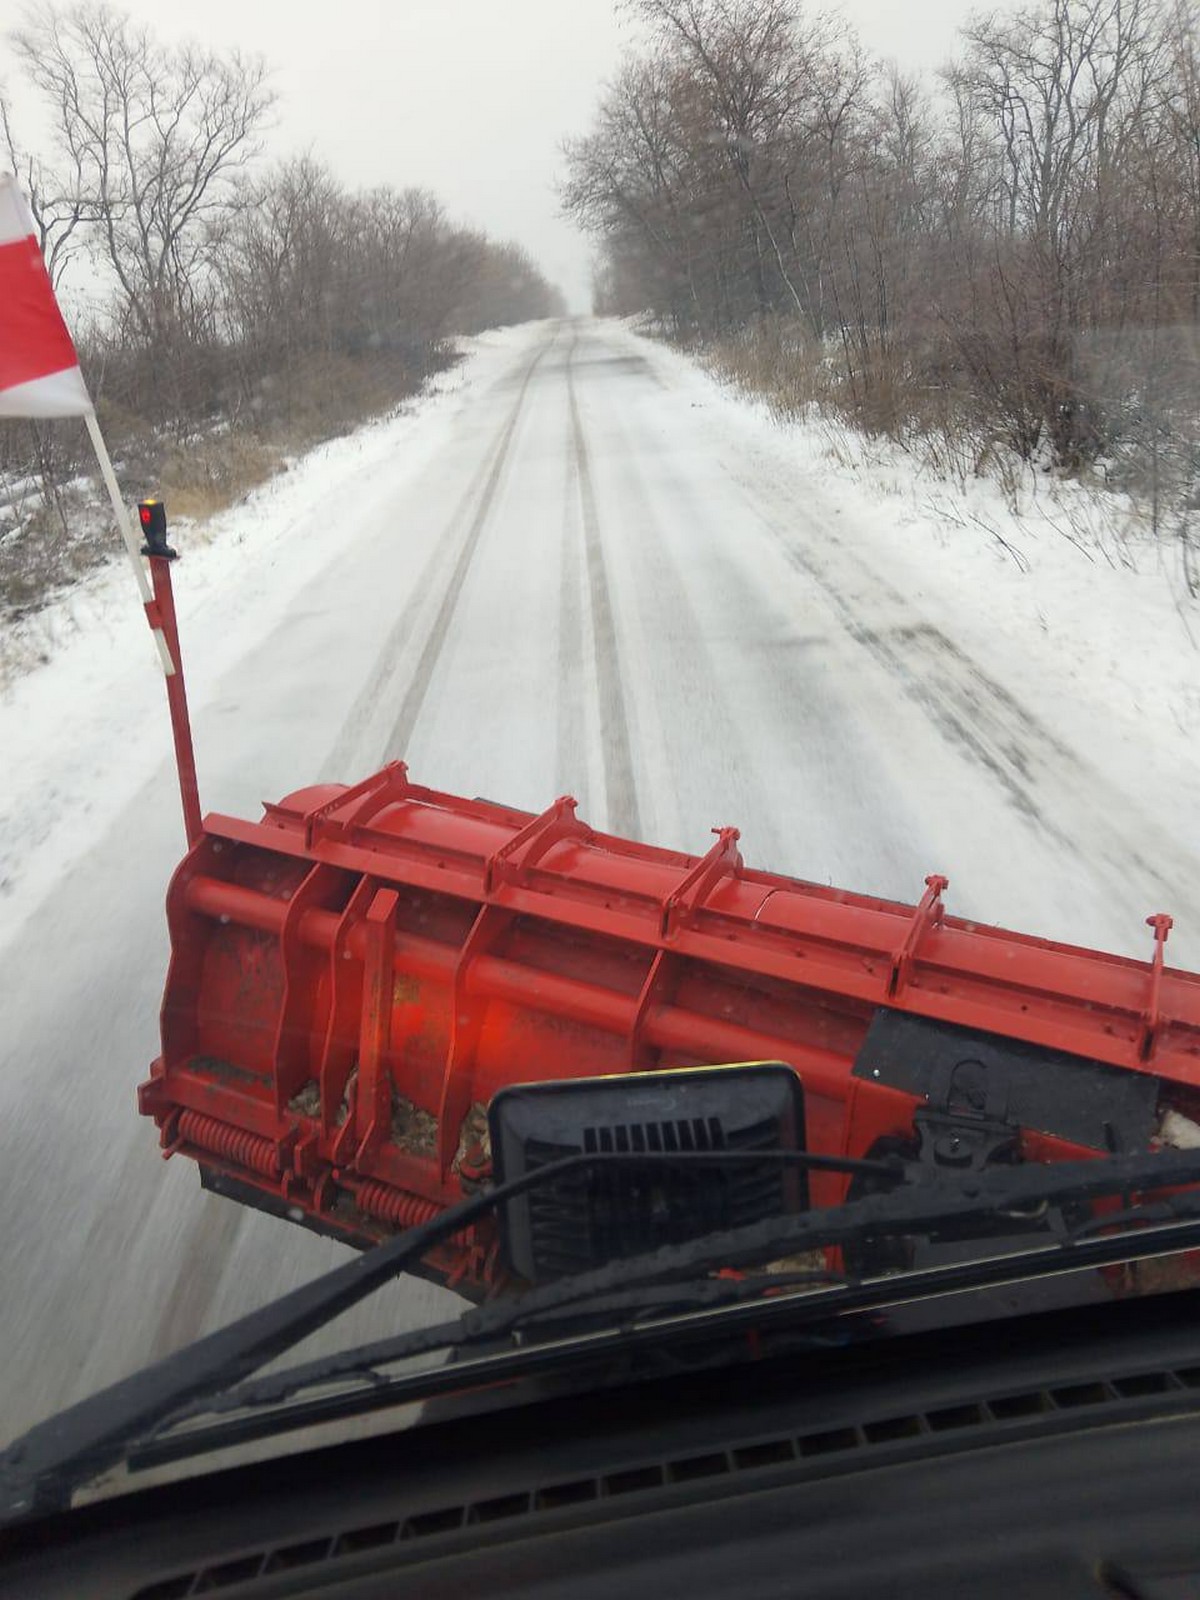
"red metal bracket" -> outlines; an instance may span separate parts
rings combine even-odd
[[[362,877],[338,921],[329,946],[329,992],[331,997],[327,1024],[320,1057],[319,1082],[322,1132],[327,1139],[334,1139],[338,1133],[336,1117],[356,1057],[360,1031],[361,998],[345,975],[345,964],[354,958],[350,946],[352,936],[364,921],[379,885],[372,877]],[[348,1115],[347,1123],[353,1126],[352,1118]]]
[[[940,897],[950,884],[948,878],[938,873],[926,877],[926,892],[915,909],[904,938],[893,957],[887,992],[889,998],[896,998],[908,981],[920,942],[928,930],[940,924],[944,916],[944,906]]]
[[[334,1136],[331,1148],[331,1160],[335,1167],[339,1167],[351,1158],[354,1152],[357,1133],[357,1096],[358,1084],[357,1075],[352,1075],[348,1079],[344,1093],[346,1105],[346,1117]]]
[[[182,1148],[183,1142],[178,1133],[178,1125],[182,1107],[175,1106],[170,1109],[159,1125],[159,1138],[162,1160],[168,1160]]]
[[[387,803],[402,798],[409,787],[407,764],[397,761],[391,763],[358,784],[344,790],[332,799],[306,813],[303,819],[305,846],[311,848],[315,840],[335,818],[335,814],[350,808],[350,814],[336,817],[339,831],[363,821]]]
[[[519,882],[529,870],[555,844],[564,838],[587,833],[587,827],[576,818],[576,800],[570,796],[561,796],[545,811],[536,816],[493,853],[485,864],[483,876],[484,894],[492,893],[500,881]]]
[[[662,903],[661,936],[667,938],[690,922],[719,881],[740,871],[744,862],[737,848],[740,832],[734,826],[712,829],[717,842],[684,876]]]
[[[391,1083],[385,1059],[390,1044],[394,971],[395,919],[400,897],[392,889],[378,890],[365,916],[365,948],[356,1114],[359,1161],[391,1135]]]
[[[1147,925],[1154,930],[1154,949],[1152,957],[1148,1003],[1142,1014],[1142,1030],[1139,1042],[1139,1056],[1144,1062],[1151,1059],[1156,1045],[1159,1029],[1166,1020],[1160,1013],[1160,996],[1165,957],[1165,945],[1173,923],[1172,916],[1159,912],[1147,918]]]
[[[651,1005],[660,998],[667,982],[670,969],[668,963],[672,959],[661,947],[655,951],[638,997],[635,1012],[628,1031],[628,1071],[637,1071],[645,1065],[642,1059],[646,1047],[645,1034],[645,1024]]]
[[[473,962],[490,950],[513,922],[513,913],[484,902],[456,958],[451,986],[452,1008],[451,1036],[437,1115],[439,1170],[443,1184],[450,1183],[453,1160],[457,1152],[460,1127],[470,1108],[472,1095],[471,1072],[483,1014],[482,1002],[468,995],[468,975]]]
[[[313,909],[324,910],[340,904],[346,875],[337,869],[318,863],[306,876],[288,900],[279,935],[283,990],[273,1048],[273,1088],[277,1113],[283,1117],[293,1096],[307,1078],[319,1074],[319,1057],[316,1053],[311,1022],[316,968],[323,963],[323,954],[310,948],[301,930],[305,917]]]
[[[298,1137],[292,1151],[292,1170],[296,1177],[303,1180],[311,1180],[320,1176],[321,1170],[321,1160],[318,1135],[314,1132],[309,1132]]]

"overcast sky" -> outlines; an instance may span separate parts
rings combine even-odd
[[[207,44],[262,53],[272,67],[280,101],[270,146],[281,154],[312,149],[351,187],[379,183],[430,186],[455,216],[525,244],[548,277],[561,285],[576,310],[587,310],[589,250],[586,241],[558,217],[553,185],[561,168],[559,145],[565,136],[586,130],[601,84],[634,36],[611,0],[344,0],[332,5],[303,0],[126,0],[125,8],[167,35],[202,37]],[[910,69],[934,68],[950,54],[957,25],[975,8],[973,0],[919,0],[914,8],[881,0],[846,0],[842,8],[869,49]],[[19,0],[0,0],[0,19],[7,27],[19,16]]]

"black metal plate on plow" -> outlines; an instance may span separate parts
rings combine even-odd
[[[881,1008],[875,1015],[852,1069],[852,1076],[922,1097],[933,1107],[993,1118],[1101,1151],[1144,1151],[1156,1128],[1158,1081],[1150,1074],[1133,1071],[997,1035]]]

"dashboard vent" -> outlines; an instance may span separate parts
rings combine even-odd
[[[251,1585],[260,1577],[304,1567],[326,1565],[469,1527],[561,1512],[589,1504],[661,1492],[673,1486],[783,1468],[817,1477],[844,1461],[899,1459],[915,1448],[944,1448],[948,1437],[988,1431],[997,1443],[1036,1431],[1060,1429],[1067,1413],[1085,1420],[1112,1411],[1114,1422],[1174,1396],[1193,1405],[1200,1386],[1200,1366],[1169,1370],[1137,1371],[1090,1382],[1002,1392],[954,1405],[885,1414],[851,1425],[748,1439],[725,1448],[629,1465],[595,1475],[537,1483],[500,1495],[417,1512],[404,1517],[341,1530],[307,1541],[249,1552],[225,1553],[218,1562],[157,1580],[137,1590],[129,1600],[177,1600]]]

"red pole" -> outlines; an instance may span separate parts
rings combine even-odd
[[[193,744],[188,711],[171,576],[171,556],[149,553],[154,599],[145,606],[151,628],[161,628],[166,639],[174,670],[166,679],[167,690],[186,835],[190,848],[203,833]]]

